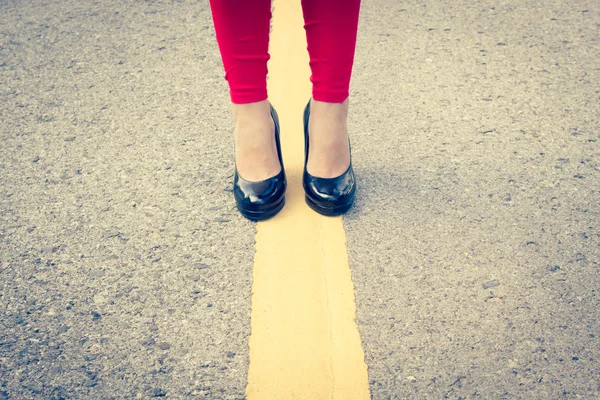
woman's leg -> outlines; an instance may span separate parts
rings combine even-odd
[[[311,70],[311,80],[313,84],[310,121],[309,119],[310,147],[309,158],[307,166],[308,172],[318,177],[333,177],[342,174],[347,168],[350,162],[347,125],[349,86],[354,58],[356,43],[360,4],[360,0],[302,0],[302,4]]]
[[[280,169],[274,136],[274,124],[270,115],[266,82],[267,70],[269,35],[271,15],[271,0],[210,0],[212,14],[216,35],[229,88],[235,122],[236,166],[240,175],[247,180],[261,180],[276,175]]]

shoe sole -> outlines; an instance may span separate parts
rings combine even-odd
[[[274,204],[272,208],[257,211],[253,210],[247,210],[237,206],[238,210],[242,215],[248,219],[255,221],[260,221],[268,219],[274,216],[284,207],[285,203],[285,196],[283,196],[280,201]]]
[[[337,206],[331,207],[324,207],[315,203],[309,196],[305,196],[305,200],[308,206],[312,209],[320,214],[327,216],[337,216],[346,213],[352,206],[354,202],[354,198],[349,202],[345,204]]]

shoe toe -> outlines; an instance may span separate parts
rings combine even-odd
[[[258,211],[270,208],[275,204],[279,202],[280,198],[284,196],[286,187],[285,173],[281,172],[274,177],[261,181],[247,181],[236,175],[236,181],[234,185],[234,196],[236,201],[241,208],[253,211]]]
[[[355,180],[351,165],[348,170],[339,177],[331,178],[325,178],[315,177],[307,173],[303,179],[306,195],[310,197],[313,202],[324,207],[336,207],[347,204],[353,201],[355,190]]]

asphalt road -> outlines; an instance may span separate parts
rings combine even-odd
[[[351,93],[350,135],[359,191],[355,208],[343,218],[354,285],[358,320],[373,399],[591,399],[600,397],[599,297],[600,277],[600,24],[598,2],[589,0],[439,2],[363,0]],[[243,399],[247,377],[255,224],[239,217],[232,198],[233,138],[228,95],[207,1],[3,1],[0,7],[0,399],[167,398]]]

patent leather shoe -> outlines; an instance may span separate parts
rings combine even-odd
[[[278,116],[272,105],[270,105],[270,112],[274,121],[275,129],[275,136],[278,156],[281,167],[280,172],[274,176],[260,181],[249,181],[240,176],[236,166],[234,175],[233,192],[237,207],[241,214],[248,219],[257,221],[267,219],[272,217],[282,209],[285,203],[285,193],[287,184],[282,157],[280,138],[280,132]]]
[[[307,168],[309,145],[309,134],[308,129],[310,113],[310,99],[304,111],[305,162],[302,181],[307,205],[315,211],[323,215],[332,216],[343,214],[349,210],[354,202],[356,188],[355,177],[352,166],[351,157],[349,166],[346,171],[337,177],[329,178],[316,177],[307,172]]]

